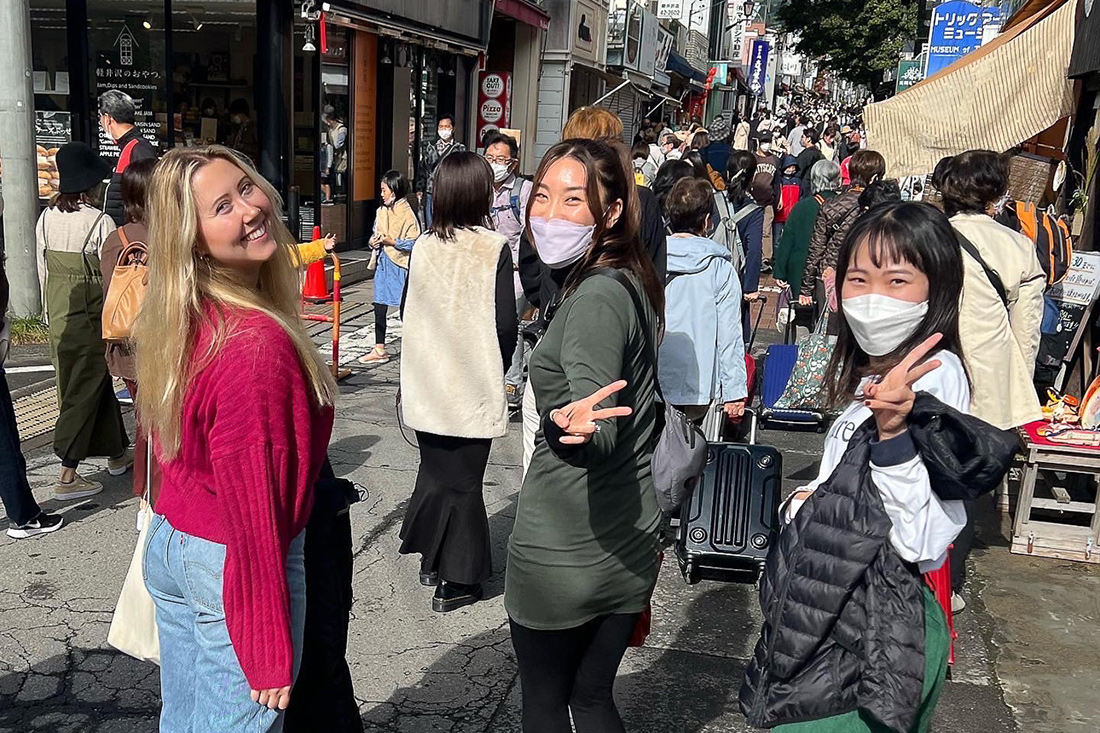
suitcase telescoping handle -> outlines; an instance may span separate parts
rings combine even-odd
[[[767,296],[759,293],[757,302],[759,302],[760,307],[756,317],[754,325],[750,333],[749,341],[745,346],[746,353],[753,345],[766,307],[767,301]]]

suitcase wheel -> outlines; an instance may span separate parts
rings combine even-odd
[[[697,584],[699,579],[695,573],[694,559],[688,559],[684,568],[683,574],[686,582],[691,585]]]

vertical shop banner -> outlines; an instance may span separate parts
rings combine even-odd
[[[1002,15],[1000,6],[982,7],[963,0],[953,0],[933,8],[931,21],[926,76],[931,76],[978,48],[994,34],[1001,24]]]
[[[658,19],[648,9],[638,6],[637,14],[641,17],[640,50],[640,55],[637,68],[642,75],[652,78],[657,68],[656,64],[658,53],[658,34],[657,30],[659,26]]]
[[[505,72],[494,72],[482,71],[479,80],[478,115],[477,140],[479,146],[486,133],[490,131],[510,127],[510,114],[512,74]]]
[[[354,111],[353,128],[353,201],[362,201],[374,199],[378,175],[376,170],[377,112],[377,87],[378,37],[363,31],[356,31],[354,38],[353,97],[352,102]]]
[[[749,72],[749,86],[756,96],[762,96],[765,91],[767,80],[767,72],[770,49],[770,45],[768,41],[758,39],[753,42]]]
[[[96,96],[112,89],[120,90],[133,98],[136,107],[135,125],[154,148],[159,148],[158,130],[159,124],[154,117],[154,101],[162,87],[162,73],[151,50],[153,32],[142,32],[140,37],[131,29],[128,23],[124,23],[110,48],[96,50]],[[98,143],[99,154],[108,158],[117,158],[120,151],[114,141],[100,129]]]
[[[49,198],[58,192],[59,177],[55,156],[61,146],[71,141],[71,118],[69,112],[35,110],[35,137],[37,157],[38,193],[41,198]]]
[[[921,60],[903,60],[899,62],[897,70],[896,89],[897,94],[904,91],[924,79]]]

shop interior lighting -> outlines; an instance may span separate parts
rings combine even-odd
[[[302,48],[302,51],[307,52],[316,52],[316,47],[314,44],[314,35],[313,24],[308,24],[305,29],[305,36],[306,40]]]
[[[384,41],[382,47],[382,55],[380,60],[380,64],[388,65],[392,65],[393,61],[390,55],[391,49],[391,43]]]
[[[143,27],[147,30],[151,30],[153,26],[151,22],[147,19],[142,22]]]

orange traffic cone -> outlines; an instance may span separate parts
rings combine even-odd
[[[325,270],[324,260],[321,260],[308,266],[302,294],[303,299],[314,301],[327,301],[330,297]],[[312,235],[314,241],[321,238],[321,227],[314,225]]]

